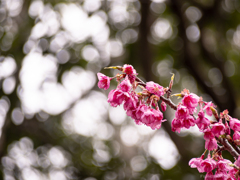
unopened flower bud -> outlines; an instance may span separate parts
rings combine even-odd
[[[161,103],[161,108],[163,112],[165,112],[167,107],[166,103],[163,101]]]
[[[128,75],[136,75],[137,74],[135,69],[134,69],[132,65],[125,64],[123,67],[122,71]]]
[[[146,83],[146,88],[149,92],[154,94],[160,96],[164,95],[164,88],[158,84],[153,82],[154,81],[151,81]]]
[[[97,73],[97,76],[99,80],[98,85],[99,88],[102,89],[108,90],[107,89],[109,88],[110,84],[110,82],[111,78],[107,76],[105,76],[105,75],[101,73]]]
[[[240,131],[240,121],[239,120],[235,118],[231,118],[229,124],[230,124],[230,128],[235,131]]]

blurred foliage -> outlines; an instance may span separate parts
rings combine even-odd
[[[239,60],[240,56],[240,2],[236,0],[113,0],[90,0],[80,1],[58,0],[0,0],[0,81],[1,85],[0,114],[0,126],[1,130],[0,145],[1,167],[1,179],[10,180],[18,179],[29,180],[47,179],[54,180],[79,179],[91,180],[98,179],[138,179],[145,180],[174,179],[191,180],[204,179],[204,174],[199,174],[196,169],[192,169],[188,166],[188,162],[191,158],[200,156],[204,149],[204,142],[201,135],[193,129],[187,130],[178,134],[171,132],[170,123],[175,111],[168,109],[165,115],[168,122],[163,123],[163,127],[157,131],[153,131],[148,128],[135,125],[133,121],[125,115],[122,107],[114,109],[109,107],[107,103],[107,93],[98,89],[97,85],[96,73],[100,71],[110,76],[114,76],[118,72],[114,70],[102,70],[105,66],[131,64],[137,69],[140,78],[146,81],[153,80],[166,87],[171,77],[171,73],[176,74],[172,93],[177,93],[186,88],[202,97],[207,101],[212,101],[217,104],[219,112],[227,108],[232,116],[240,119],[240,98],[238,94],[240,86]],[[225,156],[232,160],[229,154],[225,152]],[[178,102],[177,98],[173,98],[174,103]]]

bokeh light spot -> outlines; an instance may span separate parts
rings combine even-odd
[[[188,39],[192,42],[197,42],[199,40],[200,36],[200,31],[197,25],[190,25],[186,30],[186,34]]]
[[[3,84],[3,90],[5,94],[11,94],[13,91],[15,87],[16,83],[16,82],[15,78],[11,76],[12,77],[6,77],[8,78],[4,79]]]
[[[23,120],[24,122],[24,117],[23,113],[20,108],[15,108],[12,112],[12,120],[15,125],[19,125],[22,124]]]
[[[185,12],[186,15],[189,20],[193,23],[197,21],[202,17],[202,13],[201,12],[197,7],[191,6],[187,8]]]
[[[166,133],[161,129],[150,141],[148,146],[150,155],[155,158],[162,168],[166,170],[170,169],[174,166],[175,166],[179,158],[179,154],[177,149],[175,145],[170,139]]]

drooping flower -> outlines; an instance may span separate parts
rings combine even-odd
[[[149,124],[149,125],[153,130],[158,129],[161,127],[161,123],[165,121],[164,119],[163,121],[163,116],[162,112],[158,111],[160,110],[151,109],[152,113],[153,111],[154,117],[154,121],[150,123]]]
[[[126,111],[126,114],[132,118],[132,119],[136,119],[136,112],[138,103],[138,99],[136,95],[137,94],[132,93],[131,95],[130,93],[130,97],[125,99],[124,106],[123,106]]]
[[[111,106],[116,107],[121,104],[129,98],[129,94],[120,90],[121,89],[113,89],[115,90],[111,90],[109,93],[108,98],[108,102],[109,102]]]
[[[198,119],[197,117],[196,123],[200,130],[204,130],[205,129],[210,125],[210,121],[206,118],[205,117],[204,113],[201,109],[198,114]]]
[[[153,129],[151,130],[160,129],[161,127],[161,123],[164,121],[155,121],[152,123],[148,125]]]
[[[131,108],[127,109],[126,112],[127,116],[130,116],[132,119],[137,120],[136,115],[136,113],[137,109]]]
[[[151,110],[153,113],[155,117],[155,120],[160,121],[162,121],[163,117],[163,114],[160,110],[152,109]]]
[[[143,113],[142,117],[141,118],[142,122],[147,125],[148,124],[152,123],[153,122],[155,117],[154,118],[154,113],[152,112],[150,108],[147,108]]]
[[[211,130],[213,134],[217,137],[219,137],[221,135],[225,134],[225,127],[223,123],[221,122],[217,122],[219,123],[216,123],[212,125],[211,124],[212,128]]]
[[[129,80],[132,85],[135,81],[136,77],[135,75],[134,75],[128,75]]]
[[[220,170],[216,171],[215,176],[214,174],[214,179],[212,180],[227,180],[228,177],[227,172],[219,171]]]
[[[118,86],[118,88],[122,90],[124,92],[129,92],[130,91],[132,86],[127,76],[126,77]]]
[[[177,118],[173,119],[171,124],[172,130],[173,132],[177,131],[179,134],[181,129],[183,126],[182,125],[182,121],[179,119],[175,119]]]
[[[210,107],[216,107],[212,102],[208,102],[203,108],[203,110],[206,110],[206,114],[210,116],[212,116],[212,111]]]
[[[110,84],[110,82],[111,78],[107,76],[105,76],[105,75],[101,73],[97,73],[97,76],[99,80],[98,85],[99,88],[102,89],[107,90],[109,88]]]
[[[158,129],[161,127],[161,123],[163,122],[163,113],[158,110],[153,109],[145,105],[141,105],[136,112],[137,121],[142,123],[146,125],[147,126],[151,127],[153,130]],[[142,117],[139,117],[140,116]]]
[[[217,142],[215,138],[207,140],[205,142],[205,149],[208,149],[210,151],[216,149],[217,149],[218,145],[217,146]]]
[[[128,75],[137,75],[136,71],[133,67],[132,65],[125,64],[123,67],[123,72],[127,74]]]
[[[234,179],[232,180],[236,180],[236,177],[235,176],[238,171],[237,169],[233,168],[229,171],[230,178],[231,177]],[[229,180],[228,178],[227,180]],[[238,179],[239,179],[239,178],[238,177]]]
[[[186,119],[188,117],[189,113],[189,111],[187,107],[182,105],[178,105],[177,110],[175,114],[175,115],[177,119]]]
[[[214,138],[214,134],[212,132],[210,128],[208,128],[203,131],[204,133],[204,138],[205,140],[209,140]]]
[[[234,164],[238,166],[239,168],[240,166],[240,155],[237,160],[236,160]]]
[[[148,108],[145,104],[140,104],[137,108],[135,115],[136,115],[136,120],[141,120],[142,116],[144,113]]]
[[[226,179],[227,180],[236,180],[235,176],[232,177],[230,174],[230,172],[228,172]],[[239,178],[237,179],[239,180]],[[235,174],[236,174],[236,173],[235,172]]]
[[[199,98],[196,94],[192,93],[188,94],[187,94],[183,97],[182,101],[183,105],[187,107],[189,109],[189,113],[191,114],[196,111],[196,107],[198,106]]]
[[[186,116],[188,117],[182,120],[182,126],[187,129],[191,128],[190,127],[195,125],[195,118],[194,120],[193,116],[189,115],[190,116]]]
[[[230,124],[230,128],[235,131],[240,131],[240,121],[239,120],[235,118],[231,118],[229,124]]]
[[[233,163],[229,160],[225,159],[220,159],[217,163],[218,169],[224,172],[227,171],[232,170],[230,169],[234,168],[228,165]]]
[[[206,157],[206,159],[202,161],[200,165],[204,173],[205,172],[210,172],[214,169],[216,168],[217,162],[211,158],[210,157],[209,155],[207,159]]]
[[[203,155],[199,158],[192,158],[189,162],[189,166],[192,168],[197,168],[199,172],[205,172],[202,170],[201,163],[203,161],[204,155]]]
[[[233,140],[235,141],[239,141],[240,139],[240,132],[236,131],[235,131],[233,135]]]
[[[129,97],[125,99],[124,108],[126,111],[130,109],[136,109],[137,108],[138,98],[136,94],[134,93],[136,92],[132,92],[128,94],[131,95]]]
[[[205,177],[205,180],[215,180],[214,176],[212,172],[213,171],[211,171],[207,173]]]
[[[164,88],[158,84],[153,82],[154,81],[151,81],[146,83],[146,88],[149,92],[154,94],[160,97],[160,96],[164,95]]]

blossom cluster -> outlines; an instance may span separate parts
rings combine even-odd
[[[122,66],[110,67],[122,71],[122,74],[118,74],[114,77],[108,77],[101,73],[97,74],[99,80],[98,85],[99,88],[107,90],[109,88],[111,80],[116,79],[118,83],[117,88],[110,91],[108,97],[108,101],[111,106],[115,107],[122,104],[128,116],[135,120],[136,124],[145,124],[153,129],[159,129],[163,121],[163,114],[160,110],[158,104],[161,104],[161,110],[165,112],[167,105],[176,110],[174,118],[171,123],[172,131],[180,132],[182,128],[188,129],[192,126],[197,126],[204,135],[205,145],[206,152],[199,158],[194,158],[190,160],[189,165],[193,168],[197,168],[200,173],[206,172],[205,180],[213,180],[218,179],[225,180],[240,179],[240,150],[237,145],[240,145],[240,121],[228,115],[228,111],[226,110],[219,115],[214,104],[211,102],[206,102],[200,97],[193,93],[191,93],[185,89],[180,93],[174,95],[181,97],[181,102],[177,105],[173,104],[170,98],[171,90],[173,82],[173,77],[168,87],[164,88],[164,87],[152,81],[145,83],[140,80],[137,76],[136,70],[130,65],[126,65]],[[223,150],[227,150],[236,158],[234,163],[222,157],[221,152]],[[138,86],[141,88],[141,92],[135,92]],[[204,159],[205,154],[208,149],[208,157]],[[209,120],[210,116],[214,116],[215,120]],[[221,150],[219,143],[223,145]],[[233,136],[231,138],[231,132],[233,132]],[[230,147],[229,141],[233,146]]]
[[[191,159],[189,163],[190,167],[195,168],[197,168],[200,173],[206,172],[206,174],[205,179],[208,180],[233,180],[235,179],[235,175],[237,171],[238,170],[231,166],[230,167],[231,161],[224,159],[220,156],[215,156],[214,159],[210,157],[210,154],[205,160],[204,158],[204,154],[199,158],[195,158]],[[213,174],[212,170],[215,170],[215,174]]]
[[[118,75],[116,77],[118,84],[117,88],[110,91],[108,97],[108,101],[112,107],[116,107],[119,105],[123,104],[124,109],[126,110],[126,114],[134,119],[137,124],[144,124],[150,127],[154,130],[160,128],[163,121],[163,115],[158,106],[158,102],[161,96],[165,94],[165,89],[158,84],[151,81],[146,83],[146,87],[142,87],[142,91],[138,93],[136,91],[137,84],[136,79],[137,74],[135,69],[130,65],[124,65],[122,69],[121,69],[124,74]],[[108,89],[110,85],[110,82],[113,78],[108,77],[100,73],[97,73],[99,81],[98,86],[103,89]],[[166,110],[166,104],[163,102],[161,105],[162,111]]]

